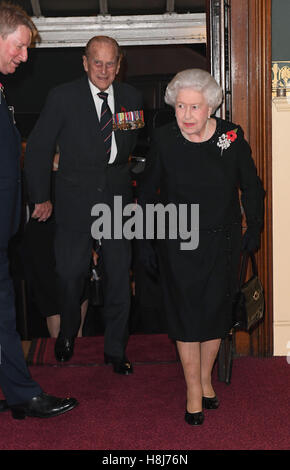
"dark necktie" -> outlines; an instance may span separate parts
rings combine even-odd
[[[111,148],[112,132],[112,114],[107,101],[108,95],[108,93],[102,92],[101,92],[97,94],[103,101],[101,110],[100,123],[101,130],[103,137],[107,155],[109,159],[110,157]]]

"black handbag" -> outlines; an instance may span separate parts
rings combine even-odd
[[[233,328],[246,330],[248,331],[256,326],[259,321],[263,319],[265,307],[264,290],[258,275],[256,262],[254,253],[243,252],[241,263],[239,286],[238,291],[235,297],[233,307]],[[248,262],[249,258],[251,260],[252,270],[252,276],[248,281],[244,282],[247,270]]]

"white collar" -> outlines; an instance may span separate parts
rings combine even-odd
[[[89,84],[91,91],[93,95],[94,96],[98,94],[101,90],[97,87],[88,79]],[[109,96],[113,97],[114,95],[113,89],[113,85],[111,84],[108,88],[108,89],[102,91],[108,93]]]

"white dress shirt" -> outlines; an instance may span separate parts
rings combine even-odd
[[[89,80],[88,80],[94,101],[97,113],[99,119],[100,121],[101,110],[103,102],[103,101],[98,95],[99,92],[102,92]],[[110,87],[106,90],[103,91],[107,93],[108,93],[108,104],[113,115],[115,113],[114,96],[114,92],[113,87],[111,84]],[[117,153],[117,148],[114,131],[113,130],[112,136],[111,149],[110,158],[108,164],[113,163],[116,157]]]

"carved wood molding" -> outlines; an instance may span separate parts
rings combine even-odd
[[[271,0],[231,0],[231,62],[232,84],[232,121],[239,123],[243,127],[247,139],[250,143],[259,174],[266,190],[265,211],[265,225],[261,248],[257,255],[258,269],[265,289],[266,303],[266,317],[263,323],[250,334],[245,332],[238,332],[236,336],[236,350],[238,354],[261,356],[269,356],[273,354],[273,287],[272,238],[272,104],[271,47]]]

